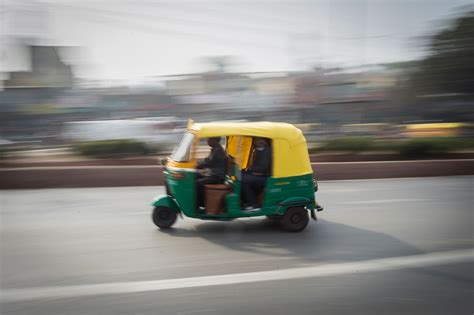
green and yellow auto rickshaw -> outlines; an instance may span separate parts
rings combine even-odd
[[[164,163],[165,167],[164,174],[166,185],[166,195],[158,196],[153,202],[152,220],[161,229],[170,228],[175,222],[178,215],[207,220],[218,220],[223,221],[246,217],[266,216],[279,221],[285,230],[295,232],[303,230],[309,222],[309,214],[316,220],[315,210],[322,210],[318,205],[315,198],[317,184],[314,179],[305,139],[301,130],[288,123],[256,122],[229,122],[195,123],[191,121],[181,141],[172,154]],[[258,195],[259,207],[248,212],[243,208],[241,198],[241,175],[251,163],[254,153],[254,142],[256,138],[266,138],[271,148],[272,156],[271,175],[267,177],[264,188]],[[198,161],[201,142],[205,139],[219,137],[225,140],[225,152],[227,156],[227,173],[224,183],[205,186],[205,207],[199,207],[197,200],[197,191]]]

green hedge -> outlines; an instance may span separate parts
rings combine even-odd
[[[466,150],[474,148],[474,143],[473,139],[463,138],[451,138],[447,137],[445,138],[433,138],[417,139],[413,139],[406,141],[401,142],[399,146],[399,153],[404,156],[415,157],[420,156],[424,156],[436,154],[441,154],[456,151]]]
[[[374,139],[370,137],[345,137],[339,138],[329,140],[323,143],[320,147],[315,150],[317,151],[344,151],[357,152],[368,151],[373,147],[374,143]]]
[[[130,140],[104,140],[102,141],[96,141],[84,142],[76,144],[73,147],[74,150],[79,153],[86,156],[103,157],[115,157],[138,156],[145,155],[151,152],[149,148],[145,144],[141,142]]]
[[[317,148],[311,149],[311,153],[326,151],[350,152],[355,153],[367,151],[393,151],[397,152],[401,155],[411,157],[424,156],[436,154],[441,154],[455,151],[470,150],[474,150],[474,138],[468,138],[447,137],[431,138],[426,138],[403,140],[376,140],[370,137],[346,137],[342,138],[331,139],[324,142]]]

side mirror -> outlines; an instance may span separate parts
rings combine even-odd
[[[165,166],[167,162],[167,158],[161,158],[160,160],[160,164],[164,166],[164,164]]]

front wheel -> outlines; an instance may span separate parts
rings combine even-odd
[[[280,222],[282,226],[286,231],[293,232],[299,232],[303,230],[307,225],[309,221],[308,211],[303,207],[294,207],[287,209]]]
[[[170,208],[162,206],[158,206],[154,208],[152,215],[152,219],[155,225],[161,229],[165,229],[169,228],[176,222],[177,216],[176,211]]]

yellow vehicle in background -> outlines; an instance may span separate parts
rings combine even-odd
[[[411,124],[402,126],[403,130],[402,134],[406,137],[411,138],[418,138],[441,137],[451,137],[467,135],[472,134],[474,125],[467,123],[424,123],[420,124]]]

